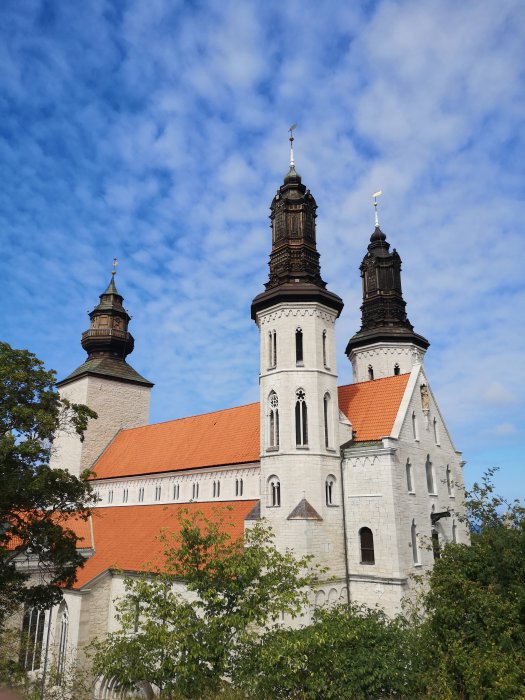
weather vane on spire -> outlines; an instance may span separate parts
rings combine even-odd
[[[112,273],[113,278],[116,274],[116,270],[118,263],[118,261],[116,257],[113,260],[112,268],[113,266]]]
[[[289,129],[290,136],[289,139],[291,145],[290,160],[290,169],[295,169],[294,155],[293,146],[294,138],[293,133],[296,128],[297,128],[297,124],[293,123]]]
[[[374,202],[373,207],[374,205],[375,217],[375,227],[379,229],[378,207],[377,209],[378,205],[377,198],[382,195],[382,191],[380,190],[379,190],[372,195]]]

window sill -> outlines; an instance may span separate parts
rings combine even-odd
[[[296,362],[296,367],[304,367],[304,362]]]
[[[451,499],[455,499],[455,495],[453,494],[449,494],[449,498]]]
[[[271,446],[266,448],[266,452],[277,452],[279,451],[279,447],[277,446]]]
[[[339,508],[339,504],[334,504],[332,503],[328,504],[327,502],[326,506],[329,508]]]
[[[412,496],[415,496],[416,494],[416,492],[412,490],[413,491],[409,491],[408,494]]]
[[[271,508],[275,509],[280,508],[280,505],[267,505],[266,508]]]
[[[422,564],[420,563],[414,563],[413,566],[415,568],[422,568]]]
[[[309,446],[307,445],[296,445],[296,449],[299,450],[305,450],[305,451],[309,450]]]
[[[360,565],[367,566],[375,566],[375,562],[360,562]]]
[[[325,448],[327,452],[334,453],[335,453],[338,451],[334,448],[326,447],[328,448]]]
[[[430,492],[427,494],[431,497],[438,497],[438,494],[434,492]]]

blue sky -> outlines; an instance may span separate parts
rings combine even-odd
[[[343,352],[347,340],[359,327],[360,283],[358,268],[373,227],[371,193],[382,188],[380,223],[403,259],[403,286],[411,323],[432,342],[425,361],[431,383],[458,448],[465,452],[467,484],[492,465],[501,467],[495,483],[507,497],[525,495],[524,247],[525,5],[521,0],[331,2],[178,2],[174,0],[61,2],[48,0],[5,0],[0,7],[0,126],[1,338],[18,347],[28,347],[63,377],[85,359],[79,341],[91,310],[109,279],[113,256],[119,258],[118,286],[133,317],[131,328],[137,346],[129,362],[153,382],[152,421],[163,420],[258,400],[258,335],[249,313],[250,300],[264,287],[270,245],[269,204],[287,169],[289,124],[297,121],[296,166],[318,202],[318,242],[324,279],[346,302],[338,327],[338,369],[341,383],[351,382],[351,367]]]

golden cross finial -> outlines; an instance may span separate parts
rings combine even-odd
[[[113,269],[112,272],[112,276],[115,276],[116,272],[117,264],[118,266],[118,261],[116,257],[113,259],[113,263],[112,265]]]
[[[379,190],[372,195],[374,202],[373,207],[374,205],[375,213],[375,227],[377,228],[379,227],[378,210],[377,208],[378,206],[377,198],[382,195],[382,191],[380,190]]]
[[[297,126],[297,124],[293,123],[289,129],[290,136],[289,139],[291,145],[290,164],[290,168],[294,168],[295,166],[294,159],[293,144],[294,138],[293,133]]]

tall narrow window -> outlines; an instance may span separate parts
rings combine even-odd
[[[409,459],[407,459],[406,466],[406,475],[407,487],[408,491],[412,493],[414,491],[413,487],[413,483],[412,466]]]
[[[144,500],[144,487],[140,487],[138,493],[138,500],[139,502],[143,502]]]
[[[303,364],[303,333],[301,328],[297,328],[295,333],[296,349],[296,364]]]
[[[22,627],[22,641],[19,660],[21,665],[25,670],[30,671],[38,670],[41,666],[42,646],[44,632],[45,612],[35,608],[28,608],[24,615]]]
[[[397,362],[394,366],[394,375],[397,376],[400,374],[400,368],[398,363]]]
[[[326,346],[327,338],[327,334],[326,330],[323,330],[322,337],[322,347],[323,363],[324,367],[328,367],[327,358],[327,350]]]
[[[359,532],[360,539],[361,559],[361,564],[374,564],[375,562],[373,534],[370,528],[366,527],[362,527]]]
[[[123,491],[122,497],[122,501],[123,503],[127,503],[128,501],[128,497],[129,493],[128,488],[124,488]]]
[[[416,413],[414,410],[411,417],[412,423],[413,440],[418,440],[418,433],[417,418]]]
[[[439,429],[438,422],[436,417],[434,417],[433,422],[434,440],[436,445],[439,445],[440,441],[439,440]]]
[[[155,487],[155,499],[156,501],[160,501],[161,499],[161,487],[160,485]]]
[[[436,529],[432,527],[432,547],[433,555],[435,560],[440,558],[440,546],[439,535]]]
[[[369,380],[373,380],[374,378],[374,371],[372,365],[369,365],[368,368],[368,378]]]
[[[335,476],[331,475],[326,479],[325,486],[325,491],[326,505],[330,506],[335,504]]]
[[[446,472],[446,482],[448,495],[451,497],[454,495],[451,474],[451,470],[449,465],[447,465]]]
[[[59,617],[60,621],[59,643],[57,661],[57,671],[60,678],[65,671],[69,625],[69,618],[67,604],[64,603],[64,607]]]
[[[243,478],[239,479],[239,496],[242,496],[243,494]]]
[[[425,468],[427,485],[428,493],[430,494],[434,494],[435,490],[433,470],[433,465],[430,459],[428,454],[425,464]]]
[[[269,502],[272,507],[280,507],[281,503],[280,481],[277,476],[272,476],[269,480]]]
[[[239,479],[236,479],[235,482],[235,496],[238,497],[239,495]]]
[[[330,445],[330,397],[329,393],[325,393],[323,401],[324,419],[324,426],[325,448],[329,449]]]
[[[305,393],[303,389],[298,389],[296,392],[295,419],[296,427],[296,446],[306,446],[308,443],[307,420],[307,407],[305,399]]]
[[[268,365],[270,369],[275,368],[277,363],[277,338],[276,331],[274,330],[268,332]]]
[[[457,528],[455,520],[453,520],[452,523],[452,541],[453,543],[457,543]]]
[[[218,480],[213,482],[213,497],[215,498],[219,498],[220,496],[220,481]]]
[[[269,446],[275,448],[279,447],[279,419],[278,396],[273,390],[269,397]]]
[[[271,366],[276,367],[277,365],[277,335],[275,330],[274,330],[272,335],[273,353],[273,365]]]
[[[415,522],[413,519],[411,527],[411,540],[413,559],[413,564],[419,564],[419,551],[417,531],[417,527]]]
[[[194,483],[192,487],[192,499],[194,500],[198,499],[199,493],[199,485],[198,483]]]
[[[108,494],[108,503],[113,503],[113,498],[114,494],[113,490],[110,490]]]
[[[180,486],[179,484],[175,484],[173,488],[173,498],[174,500],[178,500],[179,498],[180,490]]]

